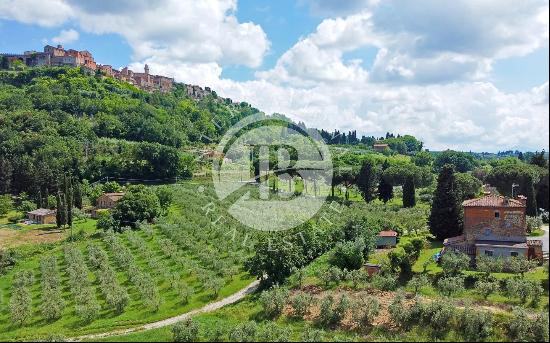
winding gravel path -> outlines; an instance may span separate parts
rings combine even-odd
[[[160,328],[172,325],[195,315],[214,311],[226,306],[234,303],[240,300],[249,294],[253,293],[258,288],[259,281],[254,281],[245,288],[230,296],[209,304],[202,307],[180,315],[159,321],[125,329],[117,330],[101,333],[92,334],[69,338],[68,341],[74,342],[79,341],[97,339],[128,334],[130,333]]]

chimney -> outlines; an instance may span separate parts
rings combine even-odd
[[[517,200],[519,200],[522,204],[524,206],[528,205],[527,204],[527,197],[526,197],[523,195],[519,195],[517,196]]]

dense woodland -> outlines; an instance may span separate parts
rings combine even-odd
[[[200,102],[196,102],[184,96],[182,88],[178,84],[170,94],[147,93],[113,79],[95,75],[89,75],[79,69],[51,68],[36,68],[18,72],[0,72],[0,193],[18,194],[23,192],[36,197],[39,191],[53,193],[62,174],[69,173],[81,180],[86,179],[93,182],[106,176],[127,178],[156,179],[191,176],[193,166],[193,157],[183,151],[192,144],[206,143],[217,140],[226,129],[243,117],[258,111],[247,104],[228,105],[210,98]]]

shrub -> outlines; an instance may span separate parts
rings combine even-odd
[[[346,275],[346,279],[352,282],[353,289],[357,288],[358,284],[366,279],[367,275],[368,274],[364,273],[363,269],[356,269],[358,270],[353,270],[349,271]]]
[[[297,318],[303,318],[307,313],[310,306],[312,305],[313,301],[313,297],[307,293],[299,293],[293,298],[291,302],[293,311],[292,315]]]
[[[360,298],[359,303],[358,315],[355,322],[361,326],[368,327],[372,325],[373,321],[380,312],[380,304],[377,298],[371,296],[368,296]]]
[[[388,311],[392,320],[394,324],[402,328],[408,328],[413,325],[418,323],[420,321],[423,310],[423,306],[419,299],[420,298],[416,298],[413,304],[407,307],[404,302],[405,296],[403,292],[399,291],[394,298],[388,307]]]
[[[272,322],[268,322],[262,326],[258,332],[257,336],[257,340],[263,342],[288,342],[290,338],[291,333],[288,328],[279,326]]]
[[[256,337],[258,329],[256,323],[252,321],[251,321],[237,325],[230,333],[229,336],[229,341],[240,342],[252,342],[256,341]]]
[[[320,273],[319,278],[324,282],[326,287],[328,287],[331,282],[333,283],[337,283],[342,280],[343,274],[342,270],[337,267],[333,266],[328,269]]]
[[[450,296],[456,293],[460,292],[464,290],[464,278],[460,276],[448,276],[439,279],[437,283],[437,287],[442,294],[446,296]]]
[[[307,327],[302,334],[301,339],[304,342],[322,342],[324,338],[323,335],[323,331]]]
[[[459,330],[462,334],[466,341],[475,342],[482,341],[489,337],[492,333],[493,329],[493,320],[492,316],[489,312],[485,311],[477,311],[470,308],[466,308],[462,313],[460,320]]]
[[[509,321],[508,329],[510,338],[515,341],[532,342],[541,342],[548,341],[549,337],[548,317],[548,313],[541,313],[532,318],[529,317],[525,310],[516,307],[513,311],[514,317]]]
[[[317,323],[322,327],[329,327],[336,322],[334,313],[333,308],[334,302],[334,298],[330,295],[326,295],[321,301],[320,307],[320,311],[319,315],[317,319]]]
[[[427,276],[424,274],[420,274],[422,275],[415,275],[408,283],[409,286],[413,288],[415,294],[419,294],[417,293],[425,286],[429,284],[429,280]]]
[[[393,272],[399,272],[403,275],[408,276],[411,274],[412,266],[412,260],[410,256],[403,247],[397,247],[388,253],[388,258],[390,262],[390,267]],[[411,247],[413,245],[408,245]]]
[[[346,294],[342,294],[339,300],[337,305],[334,309],[333,314],[333,318],[331,324],[337,324],[341,322],[345,317],[346,313],[351,309],[352,304],[350,299]]]
[[[504,268],[504,260],[500,257],[491,257],[482,255],[476,258],[476,269],[481,272],[485,273],[485,277],[489,277],[491,272],[502,272]]]
[[[519,257],[513,257],[509,258],[507,262],[508,268],[511,272],[520,274],[522,278],[524,277],[524,273],[529,271],[537,266],[537,262],[534,260],[529,260],[528,258],[521,256],[517,256]]]
[[[329,258],[329,263],[334,266],[344,269],[353,270],[360,269],[363,265],[365,261],[364,259],[363,252],[365,248],[365,243],[361,238],[353,242],[351,241],[341,242],[337,243]]]
[[[527,232],[530,233],[541,228],[543,224],[543,221],[541,217],[539,216],[526,216]]]
[[[430,303],[423,308],[422,315],[422,321],[432,329],[432,335],[437,338],[441,338],[451,329],[452,323],[452,319],[454,318],[456,309],[452,306],[448,304],[445,300],[437,300]]]
[[[519,298],[522,303],[526,303],[528,298],[532,298],[534,304],[539,301],[543,291],[542,288],[538,282],[534,281],[515,278],[511,278],[506,280],[505,288],[505,292],[508,297],[515,297]]]
[[[453,276],[458,274],[462,271],[468,268],[470,261],[470,257],[463,253],[446,252],[441,258],[441,266],[445,274],[445,275],[449,275]]]
[[[480,294],[484,299],[487,299],[489,295],[498,292],[500,288],[499,283],[498,281],[486,280],[478,280],[475,284],[475,289],[476,293]]]
[[[197,339],[199,331],[199,326],[190,318],[185,320],[177,323],[172,327],[172,333],[174,342],[195,342]]]
[[[391,274],[378,274],[371,278],[371,283],[375,288],[386,291],[391,291],[396,289],[397,285],[398,278],[397,275]]]
[[[274,318],[278,316],[282,313],[288,297],[288,292],[287,290],[276,285],[269,290],[263,292],[260,296],[260,302],[262,306],[265,315],[270,318]]]

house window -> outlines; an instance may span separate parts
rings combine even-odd
[[[518,252],[514,251],[513,250],[510,254],[510,256],[514,257],[518,257],[519,256]]]
[[[493,251],[491,250],[485,250],[484,252],[485,256],[492,257],[493,255]]]
[[[497,211],[495,211],[494,216],[495,218],[499,218],[500,217],[500,213]]]

